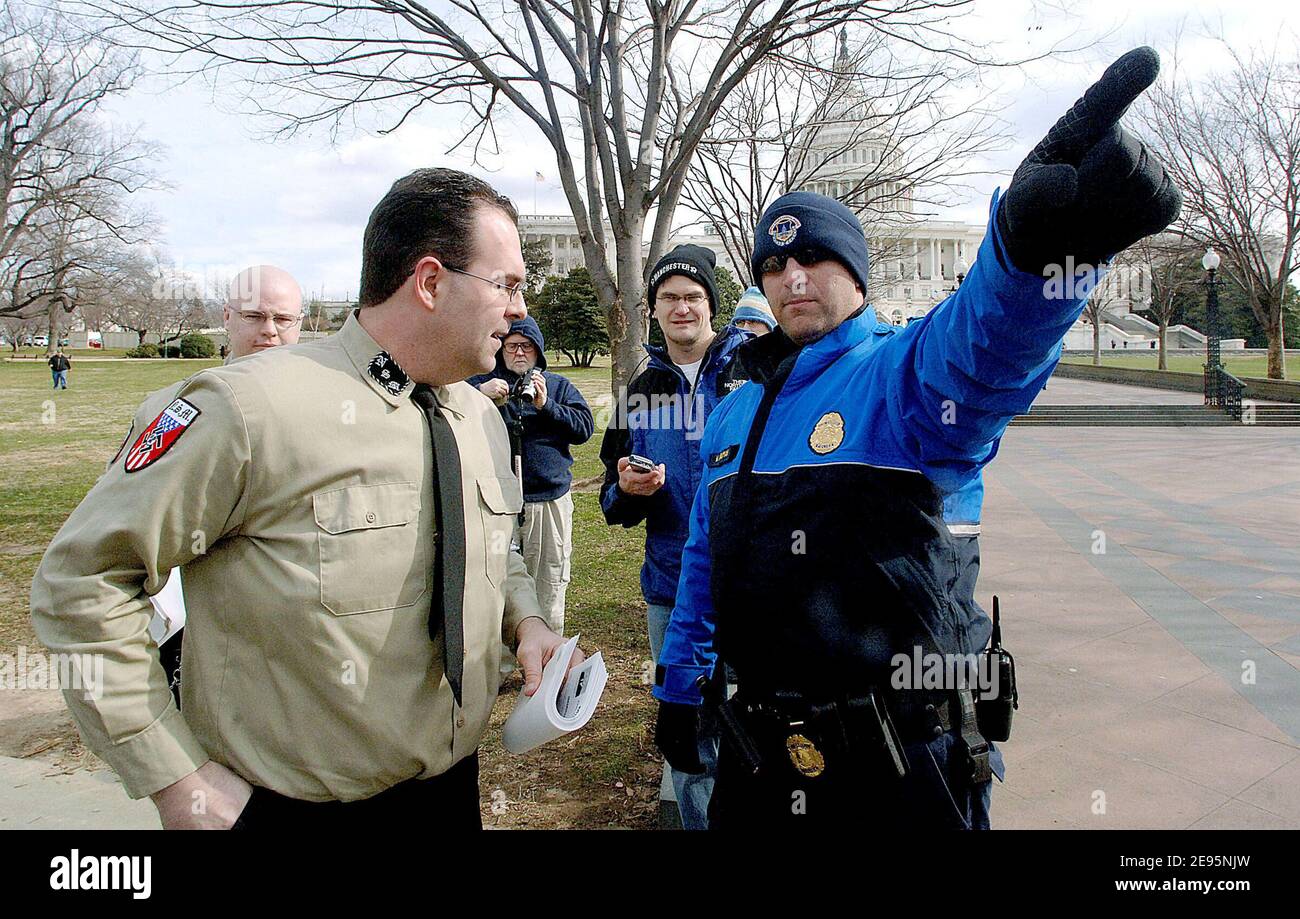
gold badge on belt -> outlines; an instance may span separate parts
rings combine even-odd
[[[789,758],[793,766],[800,774],[810,778],[815,778],[823,773],[825,769],[825,760],[822,754],[811,740],[800,734],[793,734],[786,738],[786,746]]]

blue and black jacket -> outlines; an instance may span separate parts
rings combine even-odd
[[[962,286],[923,319],[903,329],[887,325],[866,306],[818,341],[799,349],[779,330],[746,344],[741,353],[753,379],[717,407],[700,442],[705,474],[694,500],[675,607],[661,654],[657,699],[699,705],[698,677],[710,675],[719,653],[755,693],[791,690],[825,698],[888,682],[890,658],[897,653],[975,653],[988,638],[987,620],[973,605],[955,601],[961,565],[943,513],[944,497],[968,488],[995,454],[1007,423],[1029,407],[1058,362],[1063,336],[1081,313],[1089,282],[1054,291],[1010,264],[992,219],[977,260]]]
[[[691,505],[704,473],[698,448],[708,419],[719,402],[748,378],[735,359],[738,346],[755,336],[730,325],[717,334],[703,359],[693,390],[682,371],[669,358],[665,348],[646,345],[647,357],[623,396],[615,399],[615,412],[603,438],[600,454],[606,470],[600,500],[607,523],[631,527],[646,521],[645,559],[641,571],[641,587],[647,603],[672,606],[675,602],[683,550],[688,534]],[[651,496],[626,495],[618,486],[617,460],[634,453],[666,465],[666,484]]]

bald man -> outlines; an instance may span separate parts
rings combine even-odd
[[[229,337],[230,357],[234,359],[281,345],[297,344],[302,320],[302,292],[296,280],[284,270],[268,264],[246,268],[232,280],[223,312],[223,323]]]
[[[287,271],[272,265],[259,265],[244,269],[231,281],[223,311],[223,323],[229,337],[228,362],[283,345],[297,344],[303,315],[301,287]],[[186,614],[179,569],[173,569],[160,591],[152,597],[156,612],[150,624],[150,634],[159,647],[161,661],[178,704],[180,700],[180,661],[183,630]],[[148,396],[138,409],[120,448],[107,466],[112,466],[130,444],[133,451],[139,447],[145,431],[172,406],[188,377]]]

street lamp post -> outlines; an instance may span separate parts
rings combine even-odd
[[[958,290],[967,274],[969,269],[968,265],[964,258],[959,257],[955,265],[955,284],[951,287],[945,289],[945,294],[953,294]]]
[[[1206,312],[1206,360],[1204,382],[1205,405],[1221,406],[1223,402],[1221,370],[1222,370],[1218,318],[1218,304],[1216,272],[1220,264],[1220,257],[1210,246],[1200,261],[1207,274],[1205,282],[1207,289]]]

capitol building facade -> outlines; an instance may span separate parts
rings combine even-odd
[[[793,146],[795,164],[790,174],[802,177],[790,190],[810,190],[843,200],[860,215],[872,260],[868,299],[882,319],[901,325],[925,314],[957,288],[958,278],[968,272],[985,232],[985,226],[937,219],[916,213],[913,189],[889,178],[907,175],[907,164],[888,138],[861,129],[871,110],[871,103],[858,87],[838,82],[824,108],[811,119],[818,127],[802,129]],[[552,273],[562,275],[585,263],[575,220],[569,215],[520,215],[519,228],[524,242],[546,243],[552,257]],[[690,242],[712,249],[742,288],[754,283],[747,266],[734,264],[717,233],[674,233],[667,247]],[[849,73],[846,44],[841,43],[839,73]],[[613,251],[613,239],[606,224],[607,250]],[[708,228],[707,218],[695,226]]]
[[[876,245],[874,239],[868,239],[872,259],[870,300],[882,319],[901,325],[911,318],[923,316],[955,288],[958,274],[966,274],[985,232],[982,225],[920,218],[901,227],[887,245]],[[570,215],[520,215],[518,224],[524,243],[542,241],[550,250],[553,274],[563,275],[585,263],[575,219]],[[674,234],[667,248],[687,242],[704,246],[717,253],[719,266],[726,267],[742,288],[753,284],[748,267],[734,265],[718,235]],[[834,190],[854,181],[849,176],[812,183],[804,188],[834,196]],[[613,239],[606,226],[607,248],[613,252]]]

